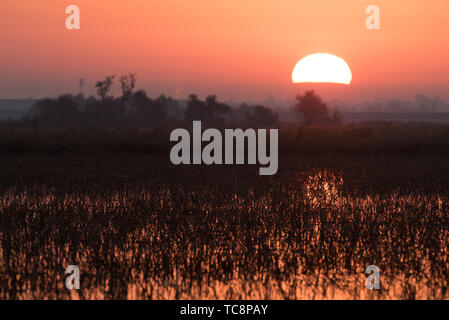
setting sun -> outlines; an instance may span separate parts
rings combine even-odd
[[[339,83],[349,85],[352,79],[352,73],[347,63],[343,59],[331,54],[323,53],[316,53],[302,58],[296,65],[292,74],[292,81],[295,83]]]

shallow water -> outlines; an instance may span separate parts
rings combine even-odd
[[[141,183],[132,172],[124,172],[112,178],[100,174],[85,187],[85,182],[58,181],[58,187],[49,183],[38,186],[29,184],[11,185],[3,190],[0,202],[0,284],[0,298],[51,299],[109,299],[113,298],[148,299],[405,299],[448,298],[449,262],[446,255],[449,236],[448,195],[433,186],[427,186],[427,192],[414,191],[402,184],[381,193],[368,187],[362,192],[352,192],[356,179],[345,167],[298,169],[291,165],[288,172],[259,184],[257,175],[244,174],[231,176],[222,172],[216,176],[170,175],[170,179],[148,179],[149,183]],[[72,264],[79,266],[81,273],[81,291],[70,291],[65,288],[65,267]],[[367,291],[365,269],[368,265],[380,266],[381,291]]]

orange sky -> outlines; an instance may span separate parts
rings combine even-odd
[[[413,98],[416,93],[438,94],[449,100],[449,0],[443,0],[337,0],[144,0],[1,0],[0,11],[0,97],[33,97],[52,96],[64,92],[78,93],[78,78],[85,77],[87,93],[94,93],[93,84],[105,75],[136,72],[139,78],[138,87],[146,90],[151,97],[163,93],[182,98],[193,92],[203,95],[215,92],[222,100],[263,99],[271,95],[280,99],[291,98],[306,86],[291,83],[291,73],[297,61],[304,56],[316,52],[328,52],[344,58],[352,69],[353,83],[347,87],[336,85],[323,89],[325,99],[360,100],[391,97]],[[81,12],[81,31],[68,31],[65,27],[65,7],[71,4],[79,5]],[[381,31],[370,31],[365,28],[365,7],[376,3],[381,9]]]

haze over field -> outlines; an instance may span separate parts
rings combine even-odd
[[[334,100],[327,103],[331,111],[337,110],[343,113],[343,122],[357,122],[376,121],[399,122],[424,122],[449,123],[449,101],[442,100],[439,96],[431,98],[421,94],[410,100],[404,100],[394,99],[366,101],[359,103],[346,103]],[[294,108],[295,99],[277,100],[272,97],[268,97],[267,99],[258,101],[226,101],[235,111],[242,105],[250,105],[254,103],[263,105],[273,110],[278,114],[280,122],[295,122],[299,120],[296,112]],[[31,99],[0,99],[0,120],[20,120],[32,114],[33,105],[39,100]],[[177,106],[167,111],[177,118],[182,120],[188,100],[178,100]]]

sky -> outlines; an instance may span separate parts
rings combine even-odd
[[[137,87],[145,90],[153,97],[162,93],[181,99],[195,92],[201,97],[216,93],[221,100],[263,100],[270,96],[280,99],[289,99],[308,89],[316,89],[326,100],[340,100],[350,102],[391,98],[413,98],[418,92],[449,99],[449,1],[445,0],[338,0],[191,0],[2,0],[0,6],[0,98],[11,98],[56,96],[61,93],[79,93],[79,78],[85,78],[85,94],[95,94],[94,83],[108,75],[119,75],[132,72],[138,75]],[[302,57],[317,52],[331,53],[344,59],[352,69],[353,79],[351,85],[308,85],[291,83],[291,74],[295,65]],[[67,5],[78,5],[81,13],[81,29],[69,31],[65,26]],[[369,30],[365,27],[366,7],[373,4],[380,7],[380,30]],[[115,92],[120,92],[116,83]]]

